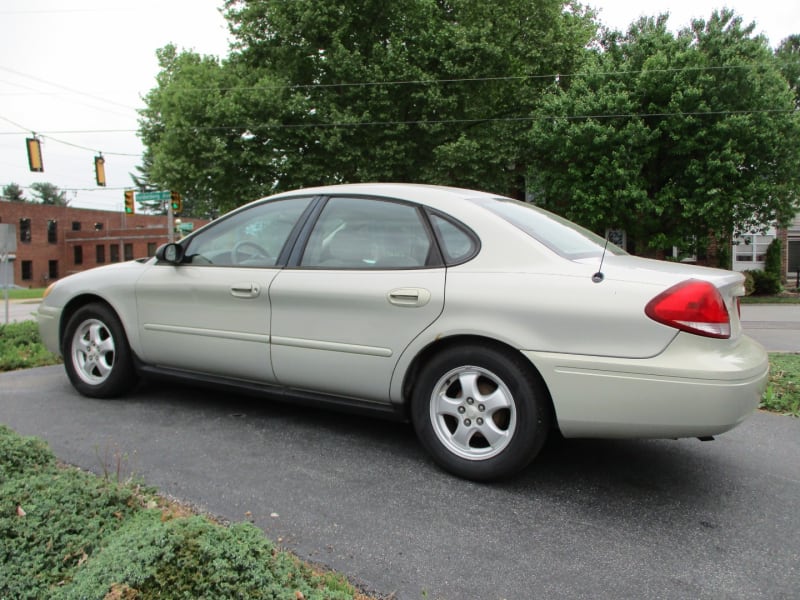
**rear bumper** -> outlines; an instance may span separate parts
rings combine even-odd
[[[661,354],[646,360],[560,354],[531,351],[523,352],[539,370],[551,394],[559,428],[565,437],[644,438],[673,438],[715,435],[735,427],[756,408],[766,386],[769,368],[767,353],[757,342],[745,336],[732,340],[721,341],[680,333]]]

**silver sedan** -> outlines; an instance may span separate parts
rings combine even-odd
[[[64,357],[67,376],[82,394],[103,398],[126,394],[144,374],[165,375],[203,384],[237,387],[294,402],[335,406],[411,420],[422,444],[441,467],[462,477],[483,481],[508,476],[525,467],[537,454],[552,429],[567,437],[709,437],[733,428],[755,409],[766,382],[768,366],[765,350],[741,332],[737,300],[744,292],[742,275],[727,271],[633,257],[592,233],[536,207],[484,192],[408,184],[359,184],[299,190],[252,202],[212,222],[177,244],[163,245],[153,258],[102,267],[63,278],[50,287],[39,310],[40,331],[47,346]]]

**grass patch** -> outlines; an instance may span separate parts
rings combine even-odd
[[[42,299],[45,289],[46,288],[9,288],[8,293],[8,297],[13,300],[36,299]],[[0,298],[4,298],[5,291],[0,289]]]
[[[769,357],[770,363],[770,371],[768,387],[764,393],[760,407],[770,411],[800,417],[800,353],[770,353]]]
[[[27,320],[26,321],[4,324],[0,324],[0,372],[26,368],[45,366],[60,363],[61,359],[47,350],[43,345],[39,334],[38,325],[35,321]]]
[[[245,523],[224,526],[205,517],[174,510],[151,490],[129,482],[123,483],[59,465],[46,444],[34,438],[21,437],[6,426],[0,425],[0,563],[0,598],[31,599],[116,599],[135,600],[191,598],[209,598],[370,600],[337,573],[320,573],[286,552],[278,550],[255,526]]]
[[[758,296],[753,295],[749,296],[740,297],[741,304],[800,304],[800,295],[784,296]]]

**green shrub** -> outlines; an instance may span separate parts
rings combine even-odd
[[[754,290],[753,295],[773,295],[781,292],[783,288],[779,277],[773,274],[760,270],[752,270],[747,272],[753,277]]]
[[[0,485],[10,478],[17,476],[27,471],[39,472],[43,469],[51,469],[55,464],[55,457],[45,443],[37,438],[20,436],[4,425],[0,424]]]
[[[56,364],[60,361],[59,357],[49,352],[43,345],[39,334],[38,325],[35,321],[28,320],[20,322],[0,325],[0,371],[7,371]]]
[[[51,451],[39,440],[21,437],[5,426],[0,427],[0,599],[31,600],[42,598],[66,600],[139,599],[187,599],[266,598],[285,599],[344,600],[354,598],[356,591],[342,576],[317,573],[289,553],[278,551],[259,529],[248,523],[225,527],[199,516],[185,517],[148,507],[158,504],[141,489],[74,469],[60,467]]]
[[[782,251],[782,243],[779,238],[775,238],[770,244],[767,249],[765,257],[765,263],[764,272],[777,278],[778,282],[782,281],[783,274]]]
[[[60,589],[51,597],[55,600],[76,600],[86,598],[103,598],[114,585],[123,587],[138,598],[245,598],[254,600],[272,598],[296,599],[298,590],[305,599],[321,599],[341,600],[352,598],[354,590],[320,589],[321,579],[288,554],[276,551],[274,547],[255,526],[245,523],[224,528],[200,517],[181,518],[164,521],[159,511],[144,511],[127,523],[125,528],[84,568],[78,571],[70,584]]]

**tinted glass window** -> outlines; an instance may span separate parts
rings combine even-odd
[[[274,266],[288,238],[300,217],[310,203],[311,198],[294,198],[262,203],[221,220],[191,238],[186,248],[186,261],[196,265],[210,265],[260,267]]]
[[[333,269],[375,269],[420,268],[426,265],[431,248],[431,240],[416,208],[410,205],[378,200],[337,197],[329,200],[322,212],[311,234],[300,266]]]
[[[605,239],[580,226],[554,214],[529,204],[508,199],[491,199],[481,198],[472,200],[501,217],[562,256],[571,259],[600,256],[606,243]],[[614,254],[626,254],[626,252],[609,242],[607,252]]]
[[[430,218],[446,260],[447,264],[463,262],[472,257],[477,251],[478,247],[475,238],[459,225],[439,215],[432,214]]]

